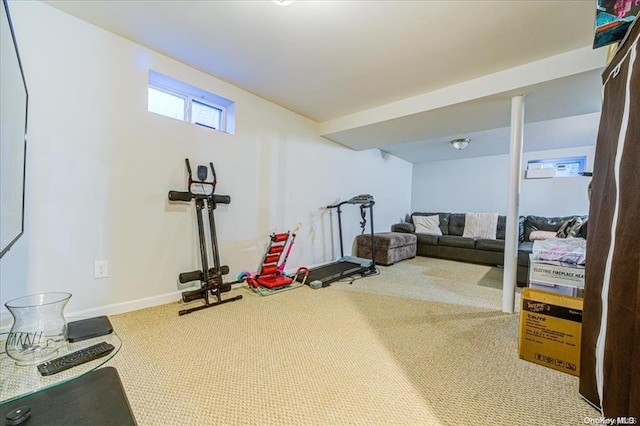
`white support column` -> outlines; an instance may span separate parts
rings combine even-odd
[[[524,107],[524,97],[520,95],[512,98],[511,107],[510,156],[508,195],[508,205],[506,221],[504,262],[503,279],[503,292],[502,311],[508,313],[514,313],[515,303],[515,293],[517,277],[518,231],[519,201],[521,173],[521,163],[523,147]]]

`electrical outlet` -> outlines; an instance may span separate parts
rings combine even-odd
[[[108,277],[108,260],[99,260],[94,262],[94,278],[98,279],[99,278],[104,278]]]

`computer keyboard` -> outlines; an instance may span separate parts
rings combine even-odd
[[[47,376],[55,374],[107,355],[114,350],[114,346],[106,342],[102,342],[65,355],[61,357],[43,363],[37,366],[39,371],[42,376]]]

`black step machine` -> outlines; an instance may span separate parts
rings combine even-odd
[[[362,194],[342,202],[332,205],[327,206],[327,209],[336,209],[338,216],[338,223],[340,246],[340,259],[330,263],[309,269],[309,274],[307,278],[308,284],[318,280],[324,287],[328,286],[333,282],[345,278],[353,277],[357,275],[364,277],[369,276],[377,272],[375,261],[374,228],[373,221],[373,206],[375,203],[372,195],[366,194]],[[353,256],[344,256],[343,240],[341,220],[341,207],[346,204],[359,205],[362,220],[360,224],[363,234],[366,226],[366,209],[369,209],[370,223],[371,243],[372,259],[366,259]]]
[[[220,261],[214,217],[214,212],[217,204],[229,204],[231,200],[230,196],[214,194],[217,181],[213,164],[209,163],[212,174],[212,181],[207,181],[208,170],[206,166],[197,166],[197,180],[193,179],[189,160],[185,159],[187,170],[189,175],[188,182],[188,191],[169,191],[168,196],[169,200],[186,202],[195,201],[202,270],[179,273],[180,284],[198,280],[202,283],[199,289],[182,292],[182,299],[185,303],[199,299],[204,299],[204,305],[178,311],[181,316],[199,310],[242,299],[242,294],[222,301],[221,294],[230,291],[233,284],[242,282],[242,280],[224,283],[223,276],[229,273],[229,267],[225,265],[220,266]],[[211,241],[211,250],[213,261],[213,267],[209,269],[209,263],[206,245],[203,212],[206,208],[208,217]],[[210,300],[211,294],[215,301]]]

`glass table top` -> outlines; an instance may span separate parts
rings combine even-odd
[[[19,367],[13,359],[9,358],[5,351],[5,343],[8,333],[2,333],[0,343],[0,402],[5,403],[26,395],[61,384],[94,370],[107,362],[119,351],[122,345],[121,339],[114,331],[110,334],[72,343],[67,341],[49,361],[54,359],[101,342],[108,342],[116,348],[107,355],[61,372],[48,376],[42,376],[37,369],[37,364]]]

